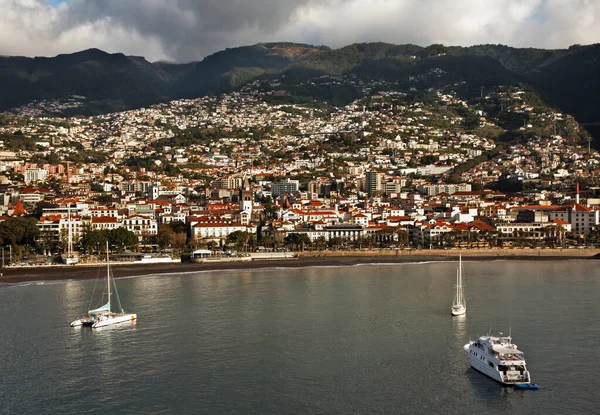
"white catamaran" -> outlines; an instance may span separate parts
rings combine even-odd
[[[459,254],[459,263],[457,271],[457,279],[456,292],[451,311],[453,316],[457,316],[462,315],[466,313],[466,300],[464,294],[464,287],[462,283],[462,259]]]
[[[93,328],[101,327],[122,322],[134,321],[138,318],[136,314],[126,313],[123,309],[121,305],[118,293],[110,267],[108,252],[108,243],[107,246],[107,259],[107,282],[106,287],[107,291],[102,296],[102,301],[107,295],[107,302],[100,307],[88,311],[87,315],[70,323],[72,327],[81,326],[89,326]]]

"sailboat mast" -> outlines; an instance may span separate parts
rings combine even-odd
[[[460,271],[458,267],[457,269],[457,275],[456,292],[455,301],[456,305],[459,305],[461,303],[460,286]]]
[[[462,285],[462,257],[460,253],[459,255],[459,280],[461,287]]]
[[[71,228],[70,209],[70,204],[69,202],[68,209],[68,218],[67,225],[68,229],[67,254],[67,258],[71,258],[71,251],[72,239]]]
[[[109,254],[108,245],[108,240],[106,243],[106,251],[107,271],[107,286],[108,298],[109,312],[111,309],[111,305],[110,307],[111,299],[111,293],[110,272]]]
[[[465,290],[462,285],[462,255],[459,254],[459,261],[460,259],[458,266],[460,269],[460,303],[464,306],[466,307],[467,303],[465,300]]]
[[[462,304],[463,300],[462,295],[462,257],[460,253],[459,256],[459,262],[458,273],[457,280],[458,278],[457,286],[457,290],[458,304]]]

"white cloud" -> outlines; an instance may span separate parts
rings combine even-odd
[[[596,43],[600,38],[600,1],[586,0],[282,0],[171,0],[68,0],[56,5],[44,0],[0,0],[0,53],[5,55],[48,56],[96,47],[107,51],[146,56],[149,60],[170,59],[184,61],[198,59],[224,48],[269,41],[293,41],[338,47],[357,42],[380,41],[395,43],[466,45],[486,43],[500,43],[520,47],[562,48],[574,43]]]

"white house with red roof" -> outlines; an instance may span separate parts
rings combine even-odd
[[[128,230],[134,233],[142,243],[145,237],[149,237],[157,235],[158,231],[158,225],[157,221],[153,218],[149,216],[143,215],[134,215],[126,217],[122,221],[122,225]]]
[[[119,212],[117,208],[101,207],[97,207],[95,208],[89,209],[89,214],[93,217],[110,217],[119,218]]]
[[[413,219],[408,216],[387,216],[385,219],[385,224],[386,222],[388,226],[402,226],[407,227],[405,226],[413,225],[414,221]]]
[[[364,226],[362,227],[368,226],[369,222],[369,216],[365,214],[361,212],[353,216],[352,220],[352,224]]]
[[[587,235],[592,229],[600,224],[600,210],[590,208],[577,203],[571,205],[565,206],[548,212],[548,217],[550,221],[557,219],[565,222],[570,223],[572,231],[578,234]]]
[[[186,213],[182,212],[178,212],[174,213],[160,213],[158,216],[158,222],[161,224],[166,224],[176,222],[181,222],[185,223],[188,215]]]
[[[198,222],[191,226],[191,237],[196,240],[207,239],[220,240],[224,240],[232,233],[237,231],[248,232],[254,234],[256,233],[256,226],[244,225],[238,222],[212,221],[208,221],[206,222]]]
[[[62,238],[66,241],[67,236],[70,228],[73,242],[76,242],[80,240],[83,234],[83,221],[80,216],[72,215],[69,216],[57,214],[55,215],[46,215],[41,217],[37,224],[39,232],[38,239],[43,239],[47,241],[59,242]]]
[[[113,216],[92,216],[91,221],[91,225],[93,230],[112,230],[122,226],[117,217]]]
[[[50,190],[45,188],[25,188],[20,191],[19,198],[24,204],[35,204],[45,199],[46,195],[50,194]]]
[[[452,225],[444,221],[437,221],[433,219],[425,222],[416,222],[413,228],[411,237],[413,242],[415,245],[428,246],[431,244],[438,244],[442,239],[441,235],[443,234],[450,233],[453,229]]]

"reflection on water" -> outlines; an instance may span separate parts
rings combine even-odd
[[[436,413],[592,413],[600,404],[595,388],[597,374],[588,357],[600,352],[597,342],[600,288],[598,269],[593,261],[556,261],[534,262],[505,261],[467,262],[469,307],[466,315],[454,317],[450,314],[456,276],[456,263],[405,264],[378,266],[213,272],[172,276],[118,279],[119,291],[124,308],[138,314],[139,320],[98,329],[68,327],[87,308],[94,281],[0,288],[0,315],[0,338],[2,385],[0,389],[0,413],[259,413],[263,414]],[[507,330],[511,325],[534,378],[542,387],[540,393],[507,389],[471,368],[463,346],[469,339],[488,332],[490,325]]]
[[[458,343],[466,344],[468,339],[467,324],[467,314],[463,314],[458,316],[452,316],[452,321],[453,331],[456,339]]]
[[[513,387],[506,387],[484,375],[471,367],[466,373],[467,378],[469,379],[471,388],[478,400],[486,403],[488,407],[505,413],[511,413],[519,409],[520,402],[524,397],[525,391],[517,390]]]

